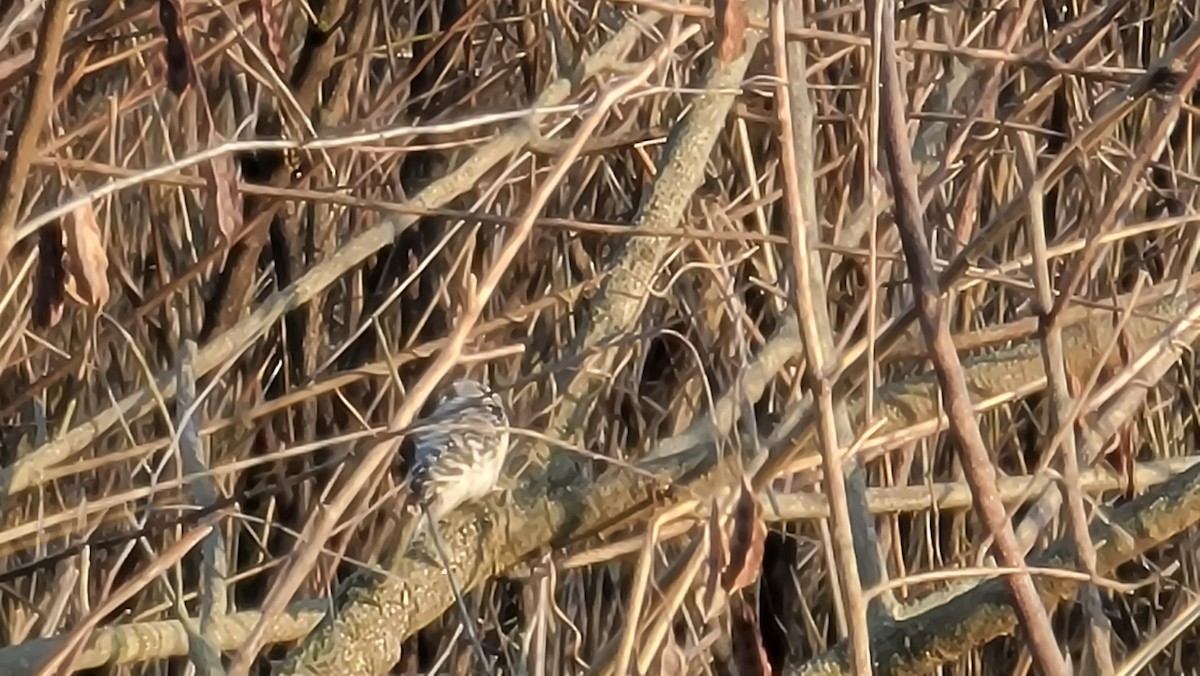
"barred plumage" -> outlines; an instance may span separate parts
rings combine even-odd
[[[509,426],[507,414],[499,397],[486,386],[474,380],[463,379],[454,382],[433,411],[413,433],[414,448],[410,479],[410,504],[423,506],[435,522],[466,502],[482,498],[496,488],[509,449]]]

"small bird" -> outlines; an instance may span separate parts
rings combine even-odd
[[[414,449],[410,473],[410,490],[405,502],[405,510],[413,517],[403,530],[398,555],[402,556],[417,534],[422,531],[427,519],[435,524],[462,504],[482,498],[496,489],[509,450],[510,438],[508,417],[500,398],[484,384],[470,379],[461,379],[454,382],[429,416],[422,420],[413,433]]]

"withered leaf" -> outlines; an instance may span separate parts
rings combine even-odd
[[[748,26],[748,17],[743,0],[715,0],[715,13],[718,50],[718,58],[723,62],[728,63],[742,56],[745,50],[745,33]]]
[[[716,500],[714,500],[707,525],[709,551],[704,586],[699,590],[696,599],[698,605],[702,610],[705,620],[713,618],[725,608],[725,592],[720,581],[728,560],[728,547],[727,538],[721,525],[721,511]]]
[[[274,66],[281,75],[285,75],[287,71],[287,56],[282,37],[283,27],[283,21],[281,15],[282,8],[272,0],[253,0],[259,25],[261,39],[264,50],[270,57]]]
[[[771,676],[773,671],[764,648],[757,610],[751,602],[738,595],[731,603],[731,636],[733,660],[737,667],[737,673],[758,676]]]
[[[721,583],[728,593],[732,593],[753,583],[759,576],[766,534],[766,528],[762,518],[761,508],[745,475],[742,483],[733,511],[731,532],[729,538],[729,562],[722,575]]]
[[[63,232],[60,224],[54,223],[42,228],[39,232],[37,265],[34,280],[31,314],[31,318],[35,328],[43,329],[55,326],[61,320],[66,291],[67,273],[64,264]]]
[[[239,189],[239,168],[231,154],[225,153],[201,164],[199,168],[202,177],[205,181],[208,193],[204,208],[206,220],[210,227],[215,224],[225,240],[230,240],[243,226],[243,209],[242,196]],[[216,131],[211,131],[209,137],[210,148],[223,144],[224,140]]]
[[[667,636],[659,656],[659,668],[657,672],[660,676],[684,676],[687,672],[687,658],[683,650],[673,636]]]
[[[73,211],[64,230],[65,235],[66,267],[82,299],[96,308],[103,308],[110,298],[110,290],[107,278],[108,259],[94,209],[89,201]]]
[[[182,96],[191,85],[193,76],[193,61],[184,31],[185,18],[180,0],[159,0],[159,19],[166,43],[163,54],[165,63],[168,89],[178,97]]]

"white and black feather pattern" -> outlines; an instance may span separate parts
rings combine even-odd
[[[498,396],[483,384],[473,380],[465,379],[454,382],[430,415],[424,419],[413,433],[414,448],[410,479],[410,501],[423,506],[435,522],[464,503],[478,499],[495,490],[508,452],[510,434],[508,417]]]

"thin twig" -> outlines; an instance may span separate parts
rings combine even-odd
[[[7,262],[10,253],[20,238],[16,230],[16,222],[24,203],[25,189],[31,164],[38,150],[42,132],[52,110],[54,83],[60,68],[61,52],[65,36],[71,2],[67,0],[46,0],[34,58],[35,69],[24,98],[24,105],[14,133],[9,138],[7,161],[0,165],[0,194],[6,196],[0,202],[0,266]]]
[[[1004,566],[1016,569],[1024,565],[1012,527],[996,489],[996,473],[973,415],[970,395],[948,326],[948,318],[941,306],[939,283],[933,268],[925,235],[917,188],[917,181],[908,146],[904,111],[904,97],[895,57],[894,3],[889,0],[874,0],[883,4],[877,34],[881,42],[880,76],[882,93],[881,116],[882,133],[895,200],[896,226],[901,238],[915,296],[919,323],[929,345],[952,435],[957,443],[963,469],[972,488],[978,512],[994,538],[998,558]],[[1052,626],[1030,575],[1026,573],[1007,577],[1039,668],[1049,676],[1065,676],[1069,673],[1055,640]]]
[[[391,416],[390,429],[401,429],[409,425],[437,384],[455,364],[470,332],[479,319],[488,300],[531,232],[538,215],[588,138],[613,105],[641,85],[679,43],[680,38],[690,37],[697,30],[680,31],[675,40],[665,45],[635,73],[606,91],[597,102],[595,108],[583,122],[571,151],[561,157],[534,196],[520,221],[460,316],[445,348],[427,369],[423,377],[409,391],[403,405]],[[353,498],[395,449],[398,442],[391,441],[377,446],[367,453],[362,462],[321,515],[306,526],[304,539],[306,543],[283,570],[263,606],[263,620],[253,633],[231,666],[230,673],[237,676],[248,672],[251,662],[261,645],[261,637],[271,616],[283,609],[321,553],[321,547]]]
[[[190,634],[189,651],[198,671],[209,676],[224,674],[220,659],[220,651],[208,636],[214,620],[226,614],[228,602],[227,593],[228,555],[224,534],[219,523],[201,543],[200,600],[199,621],[193,625],[181,614],[180,619]],[[184,474],[198,476],[190,485],[196,505],[202,510],[215,507],[220,497],[218,486],[209,470],[210,464],[207,444],[199,437],[201,403],[197,399],[195,374],[192,369],[196,352],[196,344],[190,340],[185,342],[178,369],[180,388],[176,401],[178,436],[178,455]],[[177,597],[177,607],[183,609],[180,593]]]
[[[844,407],[835,412],[833,394],[835,374],[831,371],[833,338],[826,309],[820,255],[813,246],[819,239],[819,222],[814,221],[815,210],[801,207],[801,189],[797,154],[806,152],[811,166],[811,144],[799,147],[792,118],[793,100],[789,85],[797,87],[796,98],[807,98],[808,92],[802,83],[788,83],[791,77],[804,76],[804,70],[790,70],[784,34],[785,20],[783,2],[776,0],[772,5],[772,50],[781,84],[776,90],[782,152],[782,166],[786,184],[785,199],[787,207],[794,279],[793,298],[806,349],[808,374],[818,408],[818,435],[821,447],[824,492],[829,496],[833,538],[833,556],[846,615],[843,631],[848,632],[852,648],[852,668],[855,673],[866,675],[872,673],[867,605],[864,595],[848,493],[843,468],[842,444],[851,441],[848,424],[837,425],[835,415],[847,420]],[[862,514],[857,523],[873,527],[865,506],[857,501],[853,508]],[[863,552],[863,559],[878,558],[876,551]],[[801,3],[791,3],[789,10],[800,12]],[[810,195],[815,187],[810,181],[805,188]],[[869,580],[874,585],[881,580]]]
[[[1062,327],[1053,314],[1054,298],[1046,252],[1044,213],[1042,198],[1044,191],[1035,184],[1026,193],[1030,202],[1030,217],[1026,231],[1034,262],[1034,279],[1044,339],[1044,361],[1049,378],[1051,417],[1050,429],[1056,430],[1065,425],[1073,425],[1072,410],[1076,402],[1071,394],[1062,339]],[[1080,487],[1080,472],[1074,434],[1063,434],[1061,447],[1046,446],[1042,449],[1043,457],[1061,454],[1064,489],[1068,500],[1068,511],[1071,532],[1079,549],[1080,562],[1087,573],[1095,578],[1095,548],[1089,537],[1087,516]],[[1108,637],[1113,630],[1103,611],[1098,589],[1090,583],[1082,586],[1080,590],[1089,628],[1088,632],[1094,669],[1104,676],[1113,673],[1111,646]],[[1027,134],[1019,133],[1017,137],[1018,161],[1024,180],[1036,182],[1036,158],[1031,140]]]

